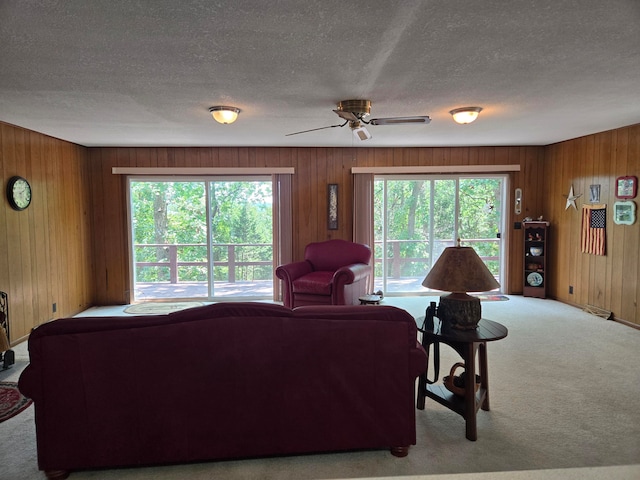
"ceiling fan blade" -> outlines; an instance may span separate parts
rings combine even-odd
[[[353,113],[348,111],[338,110],[334,109],[333,111],[339,116],[344,119],[348,121],[357,121],[360,119]]]
[[[336,127],[343,127],[349,122],[345,122],[345,123],[316,128],[287,134],[284,135],[286,136],[290,136],[305,133]]]
[[[429,124],[431,120],[429,116],[413,116],[411,117],[397,117],[385,118],[371,119],[368,123],[372,125],[384,125],[407,124]]]

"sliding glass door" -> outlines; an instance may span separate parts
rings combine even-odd
[[[481,177],[461,176],[413,176],[377,176],[374,183],[375,290],[379,289],[388,294],[405,294],[428,293],[421,284],[426,274],[446,247],[456,245],[456,238],[461,238],[464,246],[473,246],[499,281],[501,277],[503,247],[500,234],[503,230],[503,202],[506,176]]]
[[[272,182],[270,177],[248,178],[212,178],[168,180],[156,178],[129,178],[131,249],[131,270],[133,275],[134,301],[154,299],[271,299],[273,295],[273,251]]]

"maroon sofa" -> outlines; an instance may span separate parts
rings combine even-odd
[[[220,303],[164,315],[132,317],[103,317],[60,319],[35,328],[29,339],[30,362],[19,379],[19,390],[34,401],[38,459],[39,468],[50,478],[65,478],[72,470],[174,463],[301,453],[390,448],[393,455],[404,456],[416,441],[414,396],[415,380],[426,366],[426,354],[418,343],[415,320],[405,311],[391,306],[335,306],[303,307],[293,310],[278,305],[257,303]]]
[[[355,305],[359,303],[358,298],[368,293],[370,278],[372,269],[370,263],[372,254],[369,246],[340,239],[334,239],[326,241],[310,243],[305,247],[304,260],[278,266],[275,272],[277,277],[283,281],[283,302],[286,307],[292,308],[308,305]]]

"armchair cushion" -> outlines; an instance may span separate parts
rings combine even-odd
[[[334,276],[333,272],[323,271],[316,271],[305,275],[293,281],[293,293],[309,293],[319,295],[331,295],[332,280]]]

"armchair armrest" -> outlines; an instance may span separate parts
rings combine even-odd
[[[276,276],[286,282],[292,282],[298,278],[309,273],[313,271],[311,264],[307,261],[300,261],[278,266],[276,269]]]
[[[351,264],[353,265],[343,266],[334,273],[333,280],[333,285],[344,285],[351,284],[360,280],[365,279],[371,274],[371,266],[366,264]]]
[[[288,308],[293,308],[294,301],[293,300],[293,281],[304,275],[312,272],[312,265],[307,261],[300,261],[278,266],[275,272],[277,277],[283,281],[283,288],[282,293],[284,306]]]

